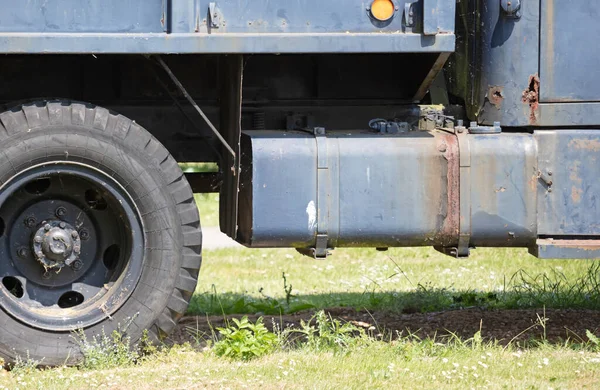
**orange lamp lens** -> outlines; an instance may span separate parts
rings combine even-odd
[[[380,21],[385,21],[390,19],[394,15],[395,7],[391,0],[374,0],[371,6],[371,13],[374,18]]]

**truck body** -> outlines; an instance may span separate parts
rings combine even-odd
[[[13,265],[1,269],[4,314],[21,327],[21,333],[47,339],[47,361],[62,363],[70,347],[53,335],[79,328],[94,333],[118,312],[125,319],[137,294],[158,294],[135,326],[150,329],[157,338],[169,333],[194,290],[200,264],[201,235],[191,192],[220,192],[220,225],[223,232],[248,247],[292,247],[314,258],[326,258],[335,247],[374,247],[431,246],[453,257],[466,257],[474,247],[524,247],[539,258],[600,258],[600,209],[596,205],[600,190],[600,79],[594,70],[600,51],[594,42],[600,5],[594,2],[409,0],[253,0],[138,0],[120,1],[34,0],[24,3],[0,1],[0,101],[5,108],[0,116],[4,137],[0,192],[1,252]],[[8,358],[31,347],[32,343],[1,335],[0,352]],[[175,163],[214,163],[217,171],[182,174]],[[112,297],[94,287],[108,285],[127,293]],[[140,286],[164,279],[166,285],[141,293]],[[120,233],[106,234],[115,224],[125,226]],[[20,203],[18,193],[30,197]]]

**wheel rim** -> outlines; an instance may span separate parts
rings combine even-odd
[[[66,331],[93,325],[109,317],[126,302],[140,279],[144,252],[144,237],[140,213],[125,189],[114,179],[98,169],[82,164],[70,162],[53,162],[32,167],[18,174],[2,186],[0,196],[0,292],[2,298],[0,304],[5,311],[20,321],[37,328],[55,331]]]

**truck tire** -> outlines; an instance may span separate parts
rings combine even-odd
[[[77,364],[83,357],[75,331],[83,330],[89,341],[94,336],[120,330],[136,342],[147,328],[152,339],[161,339],[171,331],[185,311],[196,286],[201,260],[201,234],[198,212],[190,186],[175,160],[155,138],[133,121],[106,109],[83,103],[55,100],[23,104],[0,114],[0,290],[0,355],[10,362],[19,357],[32,359],[46,365]]]

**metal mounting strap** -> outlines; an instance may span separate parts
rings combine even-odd
[[[459,172],[460,182],[460,211],[459,234],[457,253],[456,257],[465,257],[469,256],[470,252],[471,222],[471,160],[470,143],[468,133],[465,128],[461,126],[457,126],[456,131],[459,147],[459,152],[460,168]]]
[[[328,253],[328,230],[329,208],[328,199],[330,180],[329,181],[328,154],[328,150],[327,139],[325,133],[325,129],[321,127],[315,127],[314,132],[317,148],[317,232],[316,243],[313,257],[322,259],[327,257]]]

